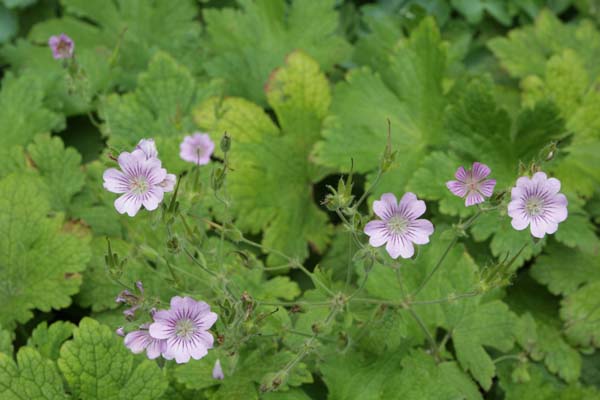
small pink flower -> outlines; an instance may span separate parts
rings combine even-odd
[[[404,195],[399,203],[392,193],[382,194],[381,200],[373,202],[373,211],[382,220],[373,220],[366,224],[364,231],[369,237],[370,246],[379,247],[386,244],[386,251],[394,260],[399,257],[409,258],[414,255],[414,244],[425,244],[429,242],[429,237],[434,231],[433,223],[425,219],[418,219],[426,210],[425,202],[417,199],[416,194],[408,192]]]
[[[118,327],[115,331],[115,333],[119,336],[123,337],[125,336],[124,329],[123,327]]]
[[[217,359],[214,365],[213,372],[212,370],[212,375],[213,379],[222,380],[224,379],[224,375],[221,364],[219,359]]]
[[[53,59],[63,59],[72,58],[74,50],[74,43],[72,39],[68,36],[63,33],[57,36],[51,36],[49,39],[48,44],[52,51]]]
[[[192,298],[175,296],[170,300],[171,309],[157,311],[153,316],[154,322],[149,327],[149,333],[154,339],[166,340],[166,346],[162,354],[164,358],[169,360],[174,359],[178,363],[186,363],[192,358],[197,360],[203,358],[213,346],[214,340],[212,334],[208,331],[216,321],[218,317],[216,313],[210,311],[210,306],[204,302],[196,301]]]
[[[472,166],[472,170],[465,170],[463,166],[459,167],[455,174],[457,180],[449,181],[445,184],[453,194],[459,197],[466,197],[465,204],[467,207],[484,202],[484,197],[490,197],[493,193],[494,188],[496,184],[496,180],[492,179],[485,179],[491,172],[490,168],[486,165],[475,161]]]
[[[164,351],[166,347],[166,342],[167,341],[153,338],[149,333],[148,328],[150,324],[142,324],[139,330],[128,333],[124,339],[124,343],[133,353],[138,354],[146,350],[147,358],[152,359],[158,358]]]
[[[547,234],[552,234],[556,232],[558,228],[558,224],[566,219],[568,215],[567,207],[568,203],[566,196],[559,192],[561,187],[560,181],[555,178],[547,178],[546,174],[542,172],[536,172],[531,179],[525,176],[518,179],[515,186],[511,191],[511,201],[508,205],[508,214],[512,219],[512,226],[517,230],[522,230],[530,226],[531,233],[534,237],[542,238]]]
[[[163,199],[165,192],[173,191],[173,185],[169,179],[175,180],[173,175],[170,179],[165,168],[162,168],[160,159],[154,158],[148,158],[142,149],[137,149],[130,153],[124,152],[119,155],[118,160],[121,171],[114,168],[107,169],[103,175],[104,182],[103,186],[109,191],[123,195],[116,199],[114,204],[117,211],[122,214],[126,213],[130,216],[135,216],[142,205],[149,211],[155,210]]]
[[[209,134],[195,133],[191,136],[186,136],[180,146],[180,157],[185,161],[200,165],[208,164],[215,147],[214,142],[210,139]]]

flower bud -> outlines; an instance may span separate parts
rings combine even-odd
[[[227,153],[230,149],[231,143],[231,137],[226,131],[221,139],[220,146],[220,148],[223,153]]]

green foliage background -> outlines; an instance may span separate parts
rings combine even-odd
[[[594,0],[390,0],[368,1],[316,0],[59,0],[0,0],[0,55],[3,76],[0,93],[0,399],[7,399],[437,399],[600,399],[600,103],[600,5]],[[433,358],[424,333],[403,308],[354,306],[326,328],[316,350],[294,366],[276,392],[261,392],[302,349],[313,325],[328,316],[327,307],[306,306],[296,310],[271,304],[327,301],[327,293],[294,269],[267,270],[285,263],[280,251],[306,266],[335,292],[358,287],[366,274],[362,261],[348,256],[356,250],[338,218],[321,205],[326,188],[353,167],[358,197],[374,182],[387,137],[387,119],[396,160],[371,194],[415,192],[426,201],[437,232],[414,260],[403,261],[399,271],[375,264],[363,291],[372,298],[394,302],[405,289],[413,293],[444,251],[451,224],[474,214],[444,188],[457,166],[478,160],[491,166],[499,191],[509,189],[518,175],[520,163],[528,164],[554,141],[559,147],[543,170],[559,178],[569,201],[569,217],[554,235],[533,243],[527,231],[514,231],[505,212],[481,217],[416,300],[447,299],[418,309],[422,322],[440,344],[441,361]],[[227,222],[229,217],[210,189],[211,165],[198,170],[198,185],[184,178],[179,200],[198,240],[184,243],[220,271],[239,297],[244,290],[259,303],[241,332],[227,332],[224,314],[214,329],[225,336],[225,347],[213,350],[205,359],[181,366],[161,365],[130,353],[113,331],[124,322],[114,298],[121,288],[108,278],[104,259],[107,236],[119,257],[127,259],[122,281],[143,280],[147,292],[164,302],[176,294],[191,294],[217,308],[225,304],[223,289],[182,252],[169,252],[160,212],[142,212],[133,218],[116,214],[113,195],[102,188],[102,172],[113,164],[108,155],[131,149],[141,138],[154,137],[164,166],[172,173],[196,174],[177,155],[182,138],[196,130],[208,132],[217,143],[225,130],[233,137],[227,186],[235,226],[270,252],[227,241],[225,250],[207,220]],[[451,299],[475,287],[484,268],[519,252],[511,285],[463,300]],[[49,36],[65,32],[75,40],[76,69],[53,59],[46,44]],[[210,373],[217,357],[223,363],[226,379],[214,381]],[[259,328],[264,337],[241,334]],[[224,156],[217,149],[214,165]],[[184,239],[183,227],[173,235]]]

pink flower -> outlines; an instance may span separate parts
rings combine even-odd
[[[219,359],[217,359],[214,365],[213,372],[212,370],[212,375],[213,379],[222,380],[224,379],[224,375],[221,364]]]
[[[74,50],[74,43],[72,39],[68,36],[63,33],[57,36],[51,36],[48,41],[48,44],[52,51],[53,59],[63,59],[72,58]]]
[[[522,230],[530,226],[531,233],[534,237],[542,238],[547,234],[551,234],[556,232],[558,228],[558,223],[566,220],[568,213],[567,208],[568,202],[566,196],[559,192],[561,187],[560,181],[555,178],[547,178],[546,174],[542,172],[536,172],[531,179],[525,176],[518,179],[511,192],[511,201],[508,205],[508,214],[512,219],[512,226],[517,230]]]
[[[175,296],[170,300],[171,309],[158,311],[152,316],[155,322],[150,325],[149,332],[153,338],[167,341],[163,353],[163,357],[170,360],[174,358],[177,363],[186,363],[192,358],[198,360],[205,356],[213,346],[214,338],[208,331],[218,318],[217,314],[210,311],[210,306],[204,302],[200,302],[188,297]]]
[[[164,351],[166,346],[166,342],[167,341],[153,338],[149,333],[148,328],[150,324],[142,324],[139,330],[128,333],[124,339],[124,343],[133,353],[138,354],[146,350],[147,357],[150,359],[154,359],[160,356]]]
[[[445,184],[453,194],[459,197],[466,197],[465,204],[467,207],[484,202],[484,197],[490,197],[493,193],[494,188],[496,184],[496,180],[492,179],[485,179],[491,172],[490,168],[486,165],[475,161],[472,166],[472,170],[465,170],[462,166],[458,168],[455,174],[456,180],[449,181]]]
[[[142,205],[149,211],[155,210],[163,199],[165,192],[173,191],[172,184],[166,184],[169,180],[166,169],[162,168],[160,159],[154,158],[148,158],[143,150],[138,149],[130,153],[124,152],[119,155],[118,162],[122,171],[112,168],[105,171],[103,175],[104,182],[103,186],[110,192],[122,194],[114,203],[116,210],[121,214],[126,213],[130,216],[135,216]]]
[[[418,219],[426,210],[425,202],[417,199],[416,194],[408,192],[404,195],[399,203],[392,193],[382,194],[381,200],[373,202],[373,211],[382,220],[373,220],[366,224],[364,231],[369,237],[370,246],[379,247],[387,243],[386,250],[394,260],[399,257],[409,258],[414,255],[414,244],[425,244],[429,242],[429,237],[434,231],[433,223],[425,219]]]
[[[210,138],[208,134],[195,133],[191,136],[186,136],[180,146],[180,157],[184,160],[199,165],[203,165],[208,164],[215,147],[214,143]]]

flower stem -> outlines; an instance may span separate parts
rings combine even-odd
[[[455,236],[449,244],[440,258],[436,264],[420,285],[416,290],[411,296],[413,298],[417,296],[425,287],[429,281],[441,266],[446,257],[457,242],[459,237]]]
[[[433,352],[434,357],[438,363],[441,361],[441,356],[440,356],[437,344],[435,340],[424,323],[420,317],[411,307],[407,308],[408,311],[424,333],[427,339],[430,343],[431,348]]]

